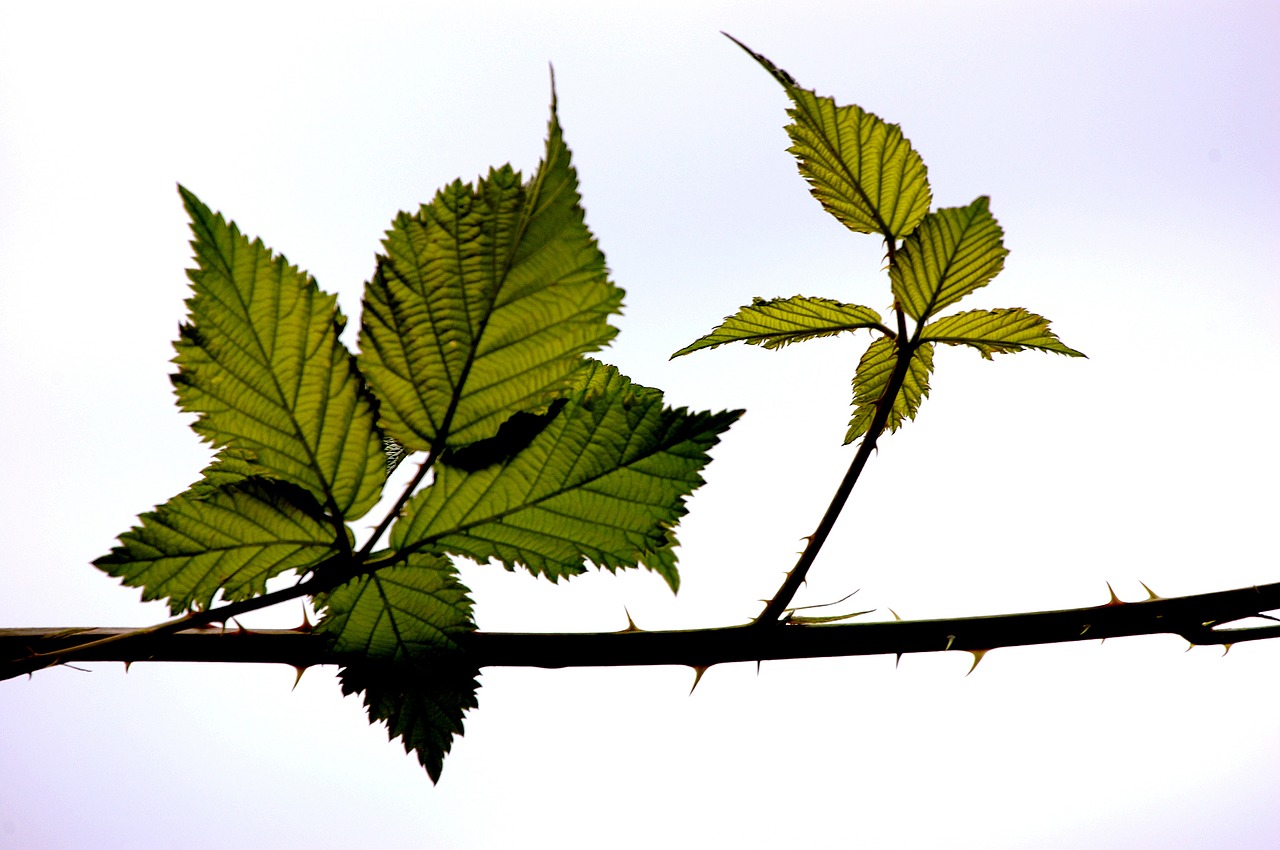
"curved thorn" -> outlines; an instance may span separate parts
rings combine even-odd
[[[689,693],[690,696],[699,684],[705,672],[709,669],[711,665],[690,665],[695,672],[695,679]]]
[[[1149,594],[1148,601],[1158,600],[1164,598],[1157,594],[1148,586],[1143,582],[1139,581],[1140,584],[1147,592]]]
[[[976,669],[978,665],[983,659],[989,650],[985,649],[980,650],[968,650],[975,657],[969,670],[966,674],[966,678]]]

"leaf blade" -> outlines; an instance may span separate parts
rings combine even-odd
[[[378,500],[385,475],[381,441],[375,426],[373,404],[364,389],[353,359],[338,338],[345,321],[337,307],[335,297],[321,291],[312,278],[266,248],[259,239],[252,242],[185,188],[179,187],[192,224],[197,267],[188,272],[194,292],[187,302],[190,313],[176,343],[178,372],[171,377],[182,409],[197,414],[193,429],[216,446],[246,451],[267,472],[305,488],[338,519],[360,517]]]
[[[924,217],[919,227],[905,239],[889,271],[894,295],[907,314],[921,322],[986,284],[1000,272],[1008,252],[1003,245],[1003,231],[989,210],[989,198],[982,196],[966,207],[940,209]]]
[[[577,186],[577,176],[557,118],[553,100],[545,157],[527,185],[509,166],[492,171],[474,187],[455,182],[413,216],[401,213],[388,233],[374,278],[366,286],[358,360],[381,404],[382,425],[389,435],[409,450],[457,448],[492,436],[513,413],[539,409],[565,394],[584,354],[604,346],[617,332],[606,320],[621,309],[622,291],[609,282],[604,257],[586,226]]]
[[[168,597],[171,613],[209,608],[219,590],[226,601],[237,601],[265,593],[267,579],[292,569],[303,573],[335,552],[334,530],[309,492],[282,480],[253,477],[214,487],[193,488],[140,517],[141,524],[120,536],[120,545],[92,563],[128,586],[141,587],[143,601]]]
[[[1003,308],[992,310],[974,310],[943,317],[928,324],[922,329],[921,339],[952,345],[965,345],[975,348],[988,360],[992,353],[1006,353],[1029,349],[1051,352],[1073,357],[1085,357],[1082,353],[1066,346],[1049,328],[1049,320],[1022,308]]]
[[[612,368],[595,362],[582,377],[582,386],[522,452],[499,464],[469,472],[442,465],[432,486],[413,497],[391,532],[391,544],[398,549],[433,547],[482,562],[495,558],[510,570],[519,565],[555,580],[582,572],[587,560],[610,571],[644,565],[661,573],[673,587],[675,567],[670,531],[685,512],[684,501],[702,481],[700,470],[710,460],[706,453],[742,411],[714,414],[665,409],[660,391],[636,385]]]
[[[845,445],[867,433],[874,417],[877,404],[888,388],[897,361],[898,353],[895,339],[881,338],[873,342],[860,360],[853,381],[855,410],[844,441]],[[920,345],[913,351],[903,383],[896,396],[885,427],[892,433],[915,417],[922,402],[929,394],[929,379],[933,366],[934,344],[926,342]]]
[[[794,296],[789,298],[753,299],[752,304],[741,308],[710,333],[674,353],[671,358],[737,341],[774,350],[793,343],[865,328],[883,328],[880,315],[870,308],[818,297]]]

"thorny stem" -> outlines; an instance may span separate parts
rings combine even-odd
[[[703,667],[729,662],[951,651],[980,652],[1003,647],[1075,642],[1151,634],[1178,634],[1193,645],[1230,645],[1256,640],[1280,638],[1280,625],[1228,628],[1219,626],[1280,608],[1280,583],[1210,593],[1044,612],[930,620],[807,626],[793,625],[771,629],[737,626],[681,631],[558,634],[473,632],[456,638],[476,667],[579,667],[681,665]],[[340,663],[325,637],[299,630],[244,631],[188,630],[171,633],[102,629],[0,629],[0,659],[17,659],[0,663],[0,680],[28,673],[24,656],[34,652],[46,657],[74,653],[82,661],[167,661],[288,664],[298,667]],[[116,639],[126,635],[133,639],[124,644]]]
[[[896,307],[898,328],[898,354],[894,369],[881,397],[877,402],[874,416],[847,471],[820,522],[808,541],[797,562],[773,597],[767,603],[764,609],[751,625],[775,625],[780,623],[789,605],[805,580],[809,570],[833,528],[887,424],[896,399],[905,379],[916,344],[908,340],[905,331],[905,316],[901,307]]]

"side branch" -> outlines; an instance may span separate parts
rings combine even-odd
[[[1280,624],[1236,629],[1219,626],[1280,608],[1280,583],[1197,595],[1045,612],[930,620],[807,626],[791,625],[768,629],[741,626],[681,631],[555,634],[475,632],[458,639],[477,666],[571,667],[674,665],[705,666],[728,662],[929,652],[956,650],[967,651],[1156,634],[1177,634],[1195,645],[1228,645],[1252,640],[1280,638]],[[168,661],[289,664],[298,667],[337,663],[324,637],[299,630],[246,631],[205,629],[142,636],[128,641],[102,641],[129,629],[0,629],[0,658],[12,660],[0,665],[0,678],[10,678],[31,653],[58,653],[95,641],[98,645],[74,653],[79,661]]]

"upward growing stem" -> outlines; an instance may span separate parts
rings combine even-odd
[[[901,308],[896,308],[899,331],[897,338],[897,357],[894,369],[883,394],[877,402],[874,416],[843,479],[837,489],[816,530],[807,538],[808,542],[795,566],[789,573],[774,597],[768,601],[762,613],[753,621],[752,625],[775,625],[781,620],[834,526],[878,441],[887,423],[897,397],[905,380],[916,344],[908,339],[905,332],[905,316]]]

